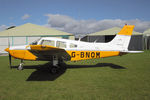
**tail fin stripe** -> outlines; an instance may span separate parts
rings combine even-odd
[[[119,35],[132,35],[132,32],[134,28],[134,25],[125,25],[122,29],[118,34]]]

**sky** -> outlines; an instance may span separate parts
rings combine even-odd
[[[17,26],[22,25],[26,23],[31,23],[47,27],[53,28],[64,31],[76,34],[97,32],[98,31],[106,29],[113,27],[121,27],[125,24],[131,24],[135,25],[135,31],[142,32],[149,28],[150,28],[150,0],[0,0],[0,31],[1,31],[8,27],[13,26]]]

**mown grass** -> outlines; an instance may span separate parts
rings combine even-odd
[[[130,54],[120,57],[114,57],[101,59],[91,60],[76,62],[66,62],[69,68],[63,72],[56,75],[49,74],[46,68],[41,68],[43,64],[47,62],[36,62],[26,61],[25,63],[26,67],[23,71],[19,71],[14,68],[9,70],[8,63],[8,57],[0,57],[0,100],[28,100],[32,99],[33,100],[149,100],[150,98],[150,51],[145,51],[144,53],[138,54]],[[18,60],[13,61],[13,65],[19,64]],[[35,66],[29,66],[31,65],[37,65]],[[37,66],[41,64],[41,67]]]

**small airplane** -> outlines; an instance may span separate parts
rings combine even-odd
[[[131,37],[134,27],[134,25],[125,25],[121,30],[115,37],[113,40],[107,43],[98,43],[94,42],[94,43],[79,41],[73,40],[63,39],[48,37],[44,37],[39,39],[28,45],[18,46],[12,46],[8,48],[4,49],[9,53],[9,58],[10,68],[12,68],[11,63],[11,57],[18,59],[21,59],[21,62],[18,68],[20,70],[24,69],[23,68],[23,60],[42,61],[51,61],[53,66],[49,66],[51,67],[51,71],[52,73],[56,73],[59,69],[64,61],[75,61],[91,59],[103,58],[108,57],[117,56],[121,56],[128,53],[140,53],[144,51],[130,51],[129,52],[128,47]]]

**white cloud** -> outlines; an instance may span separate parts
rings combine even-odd
[[[0,31],[2,31],[6,29],[7,28],[9,28],[5,25],[0,25]]]
[[[26,20],[26,19],[30,18],[30,15],[28,14],[23,14],[25,15],[21,17],[22,20]]]
[[[46,26],[49,27],[64,31],[76,34],[77,33],[83,33],[83,34],[87,33],[91,33],[96,32],[102,30],[103,30],[114,27],[122,27],[126,24],[131,25],[135,25],[135,29],[134,30],[138,32],[142,32],[149,28],[150,28],[150,21],[142,21],[138,19],[129,20],[113,19],[115,20],[111,19],[107,19],[96,21],[98,20],[76,20],[68,16],[56,14],[48,14],[45,16],[48,16],[48,22]]]

